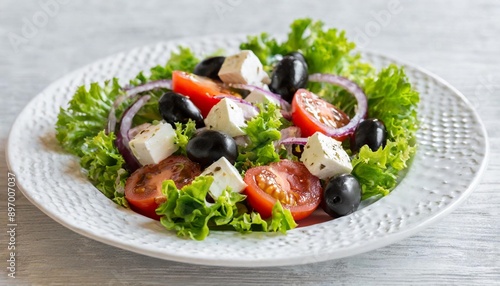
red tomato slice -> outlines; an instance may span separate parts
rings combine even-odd
[[[292,103],[292,122],[301,129],[301,136],[308,137],[317,132],[330,136],[328,130],[339,128],[346,125],[350,122],[349,116],[330,103],[322,99],[310,91],[303,89],[299,89],[295,94]],[[344,140],[346,136],[339,138],[334,138],[340,141]]]
[[[269,218],[272,214],[272,209],[278,199],[283,206],[291,211],[293,218],[297,221],[307,217],[317,208],[321,201],[322,189],[319,179],[311,174],[304,165],[303,163],[287,160],[283,160],[266,166],[255,167],[248,170],[245,175],[244,180],[247,185],[245,192],[248,204],[256,210],[264,218]]]
[[[174,71],[172,75],[172,87],[173,91],[186,96],[196,105],[201,112],[202,116],[206,117],[213,106],[217,104],[222,99],[214,97],[220,95],[227,96],[232,94],[223,88],[221,84],[208,78],[180,71]]]
[[[168,199],[161,193],[162,182],[169,179],[173,180],[177,188],[181,188],[190,183],[197,176],[201,173],[199,165],[191,161],[187,157],[181,156],[170,156],[159,163],[144,166],[135,171],[126,181],[125,190],[125,199],[129,202],[131,209],[141,214],[151,218],[159,220],[160,216],[157,215],[155,211],[157,207]]]

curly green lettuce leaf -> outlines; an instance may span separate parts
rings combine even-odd
[[[213,180],[213,177],[201,176],[195,179],[191,184],[184,187],[179,191],[172,180],[167,180],[163,182],[162,191],[164,195],[168,198],[166,202],[159,206],[156,211],[158,215],[162,216],[160,220],[161,224],[168,230],[175,230],[180,237],[189,238],[196,240],[203,240],[209,233],[208,221],[213,217],[219,215],[215,207],[211,208],[205,205],[205,201],[206,195]]]
[[[118,197],[116,192],[123,189],[128,173],[124,168],[125,164],[124,159],[115,146],[114,142],[116,138],[114,132],[106,135],[104,131],[100,131],[95,137],[87,137],[81,148],[82,156],[80,162],[81,167],[87,170],[87,175],[90,181],[107,197],[112,199],[117,197],[117,202],[121,202],[122,206],[127,204],[119,199],[123,197],[119,191]]]
[[[320,21],[314,21],[307,19],[298,19],[291,24],[291,31],[288,35],[288,39],[284,44],[288,52],[298,51],[302,52],[306,59],[309,73],[332,73],[339,74],[344,69],[342,59],[346,57],[355,48],[355,44],[347,39],[344,31],[340,31],[336,29],[324,29],[324,24]]]
[[[391,65],[381,71],[376,78],[367,80],[364,89],[367,96],[370,116],[382,120],[387,128],[388,138],[386,146],[374,152],[366,146],[362,147],[352,160],[353,169],[352,173],[358,180],[362,187],[362,198],[366,199],[370,197],[379,195],[386,196],[396,185],[400,172],[408,167],[408,163],[416,150],[415,135],[418,127],[417,112],[417,107],[419,100],[419,93],[412,88],[405,74],[403,68]]]
[[[244,233],[248,233],[253,231],[274,232],[279,232],[284,233],[288,230],[294,229],[297,225],[292,216],[290,210],[283,208],[281,204],[278,200],[274,206],[273,206],[271,218],[266,220],[262,219],[259,213],[255,212],[249,213],[245,213],[233,219],[231,223],[235,230]]]
[[[237,169],[245,171],[252,167],[266,165],[280,160],[280,156],[273,144],[281,138],[281,134],[279,129],[282,125],[282,116],[277,106],[273,104],[264,105],[259,106],[260,111],[258,115],[247,122],[247,127],[244,127],[243,130],[249,138],[250,143],[245,147],[240,149],[236,164]]]
[[[284,233],[288,230],[295,228],[297,225],[292,216],[290,210],[283,208],[278,199],[276,203],[273,207],[272,212],[272,216],[271,220],[269,224],[268,231],[276,232],[280,231],[280,232]]]
[[[125,194],[123,193],[115,192],[114,194],[114,198],[111,200],[117,204],[126,208],[130,208],[130,206],[128,202],[125,197]]]
[[[250,213],[245,213],[233,219],[230,224],[237,231],[243,233],[249,233],[253,231],[267,231],[268,227],[268,222],[261,218],[260,214],[256,212]]]
[[[368,79],[365,84],[364,89],[368,99],[369,112],[370,116],[378,118],[384,122],[388,131],[389,139],[405,138],[409,140],[414,137],[415,133],[418,128],[417,111],[417,106],[419,102],[419,95],[417,91],[413,89],[403,69],[395,65],[391,65],[381,70],[376,78]]]
[[[175,134],[176,134],[174,143],[179,147],[178,151],[175,153],[186,156],[187,152],[186,148],[189,141],[195,134],[196,132],[196,124],[194,120],[189,119],[187,123],[185,124],[179,123],[175,123]]]
[[[210,229],[227,230],[234,230],[245,233],[253,231],[262,231],[285,232],[295,227],[296,225],[289,210],[284,209],[279,205],[273,209],[273,217],[267,221],[262,219],[258,213],[249,213],[241,212],[239,205],[246,197],[239,193],[233,192],[229,189],[224,190],[213,204],[207,204],[205,201],[209,188],[213,181],[213,177],[209,176],[199,176],[189,185],[184,186],[180,191],[172,180],[167,180],[163,182],[162,190],[163,194],[167,197],[167,201],[158,207],[156,211],[158,215],[162,215],[160,222],[166,229],[175,231],[179,237],[188,238],[196,240],[203,240],[208,236]]]
[[[80,157],[83,155],[82,150],[82,146],[87,138],[96,136],[102,130],[106,127],[107,119],[112,105],[114,101],[122,92],[116,78],[111,81],[106,81],[102,86],[97,83],[92,83],[88,91],[84,85],[79,87],[70,101],[67,109],[60,108],[56,125],[56,138],[64,149],[69,152]]]

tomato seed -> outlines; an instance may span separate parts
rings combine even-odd
[[[255,179],[259,188],[279,201],[283,204],[288,205],[297,205],[297,199],[296,194],[287,192],[281,188],[279,184],[277,183],[275,175],[268,172],[257,175]]]

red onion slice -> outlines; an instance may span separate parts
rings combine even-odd
[[[136,170],[142,166],[137,160],[130,149],[129,144],[130,139],[129,136],[129,132],[131,128],[133,119],[137,113],[147,102],[151,97],[150,95],[146,95],[141,97],[130,106],[128,108],[124,113],[119,123],[119,131],[116,135],[115,143],[119,152],[123,156],[127,166],[127,170],[132,173]]]
[[[116,114],[116,109],[127,99],[132,97],[128,97],[126,94],[120,96],[115,99],[108,115],[108,119],[106,129],[106,134],[108,134],[115,131],[115,129],[117,121]]]
[[[294,145],[292,144],[299,145],[306,145],[307,143],[308,138],[300,137],[291,137],[279,141],[279,144],[286,145]]]
[[[362,120],[366,117],[367,113],[368,105],[366,96],[362,89],[355,83],[348,79],[337,75],[329,74],[321,74],[317,73],[309,76],[309,82],[321,82],[328,83],[339,86],[343,88],[354,96],[357,101],[356,113],[355,114],[347,125],[336,129],[332,128],[329,128],[326,135],[335,138],[344,138],[351,135],[360,122]]]
[[[108,116],[108,120],[106,129],[106,133],[108,134],[115,131],[115,127],[117,122],[116,113],[116,109],[126,100],[133,98],[139,94],[145,92],[161,88],[170,89],[172,88],[172,80],[156,80],[158,81],[153,81],[137,86],[128,86],[123,88],[124,94],[116,98],[111,108]]]

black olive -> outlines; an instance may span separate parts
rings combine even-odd
[[[193,73],[200,76],[204,76],[215,80],[219,80],[220,81],[218,74],[225,59],[225,57],[221,56],[217,56],[219,57],[211,57],[204,60],[197,64],[194,69]]]
[[[222,157],[224,157],[232,164],[234,164],[238,155],[237,145],[234,139],[225,133],[213,130],[205,130],[190,139],[186,147],[187,155],[189,159],[200,164],[204,169]]]
[[[374,118],[370,118],[362,121],[357,127],[351,138],[351,149],[354,153],[358,152],[360,148],[364,145],[368,145],[371,150],[375,151],[382,147],[386,146],[387,136],[387,131],[383,122],[379,120]]]
[[[337,217],[344,216],[356,211],[361,201],[361,186],[355,177],[350,174],[341,174],[333,177],[329,180],[324,190],[323,197],[321,204],[324,211],[332,217]]]
[[[199,128],[204,126],[203,118],[200,111],[194,104],[190,99],[185,96],[172,92],[168,92],[163,94],[159,101],[159,109],[160,113],[164,120],[171,124],[175,129],[175,122],[186,124],[190,118],[196,122],[196,127]]]
[[[291,102],[295,93],[299,88],[303,88],[307,85],[308,79],[308,75],[307,64],[294,56],[289,55],[284,57],[281,61],[279,61],[275,67],[271,77],[271,83],[269,86],[270,90],[275,93],[280,94],[284,100]]]

